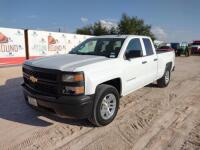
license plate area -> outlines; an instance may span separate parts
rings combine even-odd
[[[34,106],[37,107],[38,106],[37,101],[35,98],[31,97],[28,96],[28,102],[29,104]]]

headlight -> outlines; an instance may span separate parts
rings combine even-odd
[[[62,87],[62,93],[66,95],[79,95],[84,94],[85,90],[84,83],[85,85],[84,80],[84,74],[81,72],[77,72],[79,73],[64,73],[62,76],[62,83],[63,81],[62,85],[63,89]]]
[[[77,82],[85,80],[84,79],[83,73],[78,73],[76,74],[63,74],[62,79],[62,81],[67,82]]]

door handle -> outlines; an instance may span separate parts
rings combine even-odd
[[[147,62],[148,61],[143,61],[142,64],[146,64]]]
[[[154,61],[157,61],[159,59],[155,58]]]

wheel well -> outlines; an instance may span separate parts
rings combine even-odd
[[[102,83],[100,84],[105,84],[110,85],[115,87],[119,93],[120,97],[121,96],[121,92],[122,88],[121,79],[120,78],[116,78]]]
[[[171,72],[172,68],[172,62],[168,62],[166,65],[166,69],[169,68]]]

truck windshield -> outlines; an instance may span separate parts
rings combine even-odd
[[[90,55],[103,56],[111,58],[116,58],[118,55],[125,39],[123,38],[93,38],[85,41],[73,49],[69,52],[70,54],[85,55]]]

